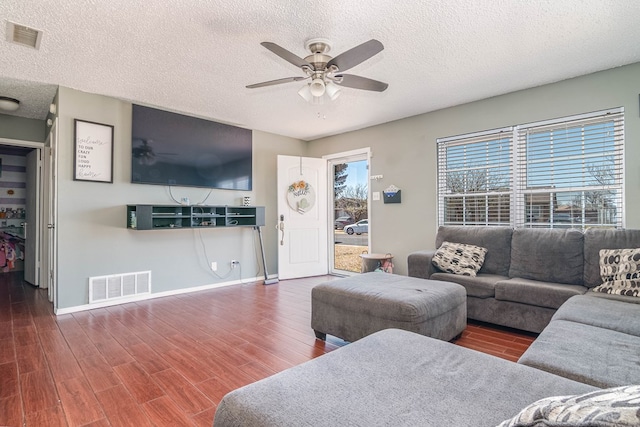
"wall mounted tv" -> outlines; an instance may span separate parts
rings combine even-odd
[[[189,186],[222,189],[245,190],[252,190],[252,131],[233,126],[133,104],[132,112],[132,183],[178,186]]]

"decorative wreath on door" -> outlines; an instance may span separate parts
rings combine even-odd
[[[287,194],[287,203],[291,208],[301,214],[303,214],[309,211],[314,207],[316,199],[315,191],[309,183],[303,180],[301,180],[293,183],[289,186]]]

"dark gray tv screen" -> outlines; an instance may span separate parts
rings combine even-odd
[[[238,190],[252,190],[252,131],[229,125],[133,104],[132,116],[132,183],[150,184],[174,186],[186,186]]]

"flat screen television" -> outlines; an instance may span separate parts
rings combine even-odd
[[[213,188],[219,189],[252,190],[252,131],[233,126],[134,104],[132,110],[132,183]]]

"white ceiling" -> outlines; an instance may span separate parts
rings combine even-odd
[[[44,118],[56,84],[255,129],[307,140],[357,129],[447,107],[640,61],[640,0],[405,0],[343,0],[321,1],[285,0],[50,0],[3,0],[0,4],[0,95],[19,97],[22,103],[18,116]],[[271,41],[304,58],[304,41],[315,36],[332,40],[332,57],[374,37],[385,45],[384,51],[347,72],[389,83],[389,88],[381,93],[344,88],[338,100],[314,106],[296,95],[303,81],[256,89],[245,89],[248,84],[287,77],[302,76],[302,72],[260,45],[261,41]],[[39,50],[6,42],[6,20],[45,31]]]

